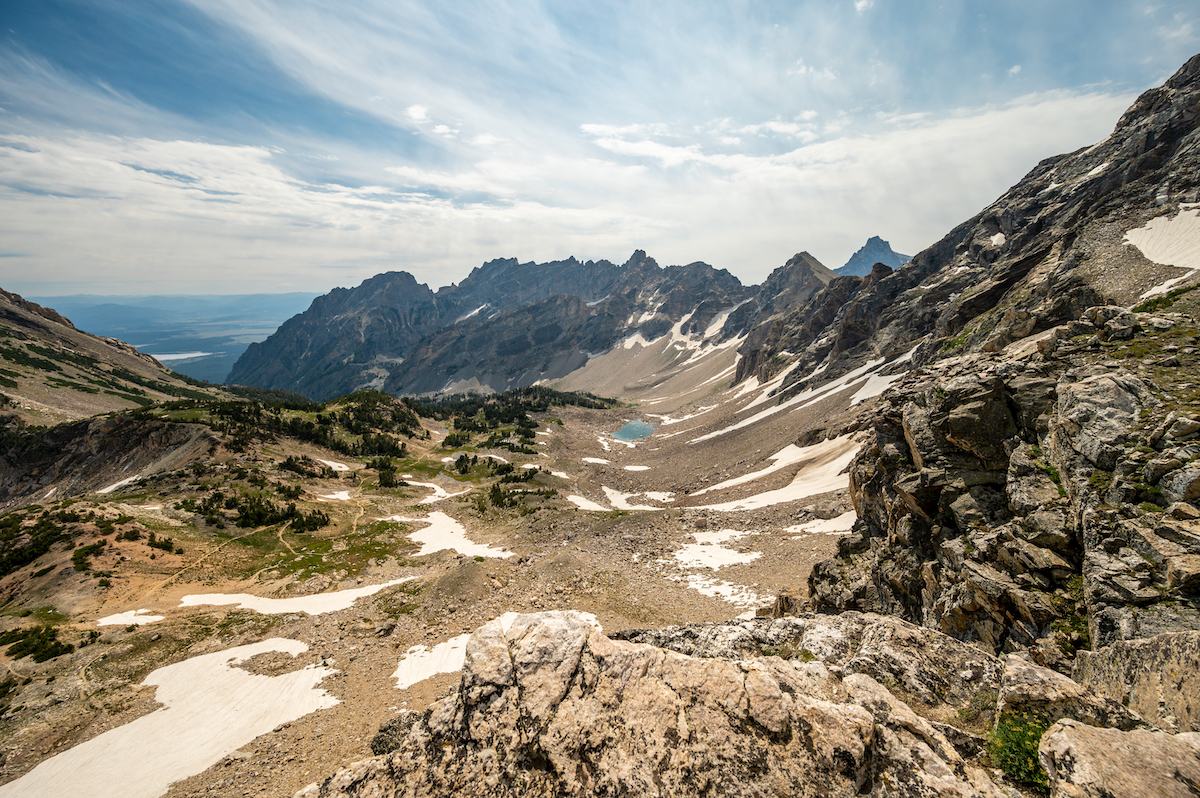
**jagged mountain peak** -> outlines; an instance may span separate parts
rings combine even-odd
[[[875,263],[881,263],[894,269],[899,267],[910,259],[910,256],[895,252],[887,241],[878,236],[871,236],[862,247],[853,254],[843,266],[835,270],[837,274],[842,275],[865,276],[870,274]]]

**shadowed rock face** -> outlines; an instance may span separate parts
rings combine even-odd
[[[496,259],[476,269],[461,283],[432,291],[404,271],[381,274],[352,289],[337,289],[315,300],[309,310],[289,320],[267,341],[251,345],[232,370],[227,382],[293,390],[320,400],[365,387],[381,387],[397,393],[429,393],[447,390],[504,390],[562,376],[584,364],[588,355],[606,351],[621,339],[636,334],[650,341],[681,323],[681,334],[703,332],[715,317],[754,294],[729,273],[701,263],[662,268],[640,249],[623,266],[604,261],[582,263],[574,259],[542,264]],[[808,265],[790,272],[809,273]],[[817,279],[807,293],[824,283]]]
[[[1125,232],[1200,196],[1200,57],[1193,58],[1164,87],[1147,92],[1124,115],[1109,138],[1092,148],[1045,161],[995,203],[894,273],[878,275],[856,289],[836,281],[811,300],[809,314],[830,320],[822,326],[799,317],[782,321],[769,346],[802,353],[802,364],[828,366],[811,380],[800,367],[782,393],[841,374],[868,358],[914,347],[915,369],[861,422],[874,436],[850,467],[851,494],[860,519],[853,534],[841,541],[837,558],[817,566],[809,580],[816,607],[893,613],[999,652],[1030,651],[1039,663],[1068,673],[1076,650],[1200,626],[1200,528],[1194,503],[1200,492],[1195,406],[1176,412],[1179,393],[1194,378],[1196,313],[1131,312],[1141,293],[1179,272],[1157,268],[1124,242]],[[836,311],[835,290],[849,297]]]
[[[206,454],[218,439],[204,426],[168,423],[155,419],[135,419],[125,414],[62,425],[46,430],[27,430],[10,427],[7,431],[5,452],[0,458],[0,507],[6,509],[31,503],[52,487],[56,498],[66,498],[96,492],[125,478],[149,475],[181,468]]]

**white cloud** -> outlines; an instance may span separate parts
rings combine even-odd
[[[596,137],[626,137],[635,136],[646,137],[650,136],[665,137],[672,136],[667,125],[659,123],[616,125],[592,124],[580,124],[580,130]]]
[[[832,81],[837,79],[836,73],[828,66],[820,68],[813,67],[805,64],[803,60],[796,60],[787,71],[787,75],[797,77],[808,77],[828,81]]]
[[[420,122],[427,121],[428,117],[428,110],[426,107],[419,105],[412,105],[407,108],[406,111],[408,118],[413,121]]]
[[[1021,72],[1022,68],[1020,64],[1013,65],[1008,71],[1008,76],[1016,76]]]
[[[854,6],[857,13],[861,15],[867,10],[873,7],[874,3],[873,0],[854,0]]]
[[[774,120],[740,127],[737,132],[749,135],[765,135],[769,133],[778,134],[806,142],[817,140],[818,136],[813,129],[814,125],[807,123],[790,122],[779,120]]]
[[[242,290],[328,289],[333,284],[351,285],[385,269],[404,268],[435,287],[460,278],[474,265],[502,254],[544,260],[568,256],[622,258],[639,246],[666,264],[705,260],[754,282],[802,248],[837,267],[869,234],[882,234],[903,251],[917,252],[992,200],[1044,156],[1102,139],[1131,98],[1092,94],[1051,93],[934,118],[915,119],[872,135],[855,134],[763,155],[710,153],[699,143],[673,144],[608,136],[593,141],[606,156],[515,152],[440,171],[400,164],[381,171],[373,184],[355,188],[298,178],[267,148],[105,136],[6,136],[16,147],[0,147],[0,235],[9,251],[31,253],[28,258],[0,258],[0,284],[8,288],[38,274],[55,274],[55,292],[103,291],[101,280],[135,290],[139,280],[155,280],[147,290],[206,290],[225,285]]]

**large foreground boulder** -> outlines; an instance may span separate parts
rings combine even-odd
[[[1124,731],[1092,727],[1073,720],[1063,719],[1050,728],[1042,738],[1039,748],[1039,758],[1049,777],[1051,793],[1056,798],[1118,798],[1122,796],[1154,796],[1158,798],[1194,798],[1200,791],[1200,733],[1174,734],[1142,730]]]
[[[920,717],[871,676],[859,672],[842,678],[820,661],[789,661],[773,656],[732,659],[695,657],[647,644],[607,638],[586,615],[573,611],[520,616],[505,634],[497,621],[483,626],[470,637],[460,685],[416,719],[391,753],[351,765],[300,793],[307,798],[476,795],[489,796],[748,796],[755,795],[838,796],[860,795],[1003,796],[983,772],[966,762],[936,726]]]

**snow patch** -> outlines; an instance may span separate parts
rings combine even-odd
[[[793,534],[796,538],[811,534],[849,533],[857,519],[857,513],[852,510],[830,519],[818,519],[800,524],[787,527],[784,531]]]
[[[347,609],[360,598],[366,597],[392,586],[413,580],[413,575],[380,584],[344,590],[298,597],[279,599],[255,596],[250,594],[199,594],[183,596],[180,607],[207,605],[236,605],[236,609],[245,609],[269,615],[292,613],[304,613],[311,616]]]
[[[316,461],[323,464],[336,472],[348,472],[352,469],[348,465],[338,462],[316,458]]]
[[[307,650],[307,645],[297,640],[276,638],[195,657],[152,671],[141,684],[158,687],[154,698],[165,707],[100,735],[44,761],[26,775],[0,788],[0,796],[86,795],[90,798],[155,798],[166,793],[172,783],[201,772],[248,743],[284,723],[335,705],[340,701],[316,685],[336,671],[326,667],[310,665],[278,676],[257,675],[233,666],[261,653],[280,652],[295,656]]]
[[[847,488],[849,484],[848,474],[842,473],[853,459],[859,447],[851,436],[847,435],[815,445],[825,447],[820,457],[815,456],[798,470],[792,482],[786,487],[753,495],[742,499],[722,503],[700,506],[694,509],[707,509],[724,512],[757,509]]]
[[[651,467],[642,465],[633,465],[629,466],[625,466],[624,470],[633,472],[637,472],[650,470]]]
[[[1002,233],[998,233],[990,237],[990,243],[994,246],[1001,246],[1005,244],[1006,240],[1006,235]]]
[[[422,548],[415,554],[421,556],[448,549],[453,550],[466,556],[478,556],[499,558],[503,559],[513,556],[513,552],[472,542],[467,536],[465,528],[453,518],[441,512],[432,512],[426,519],[414,519],[396,515],[377,520],[413,523],[426,523],[426,527],[408,534],[409,539],[422,544]]]
[[[465,315],[458,318],[455,323],[461,322],[471,318],[477,315],[490,306],[486,303],[473,311]]]
[[[1137,248],[1147,259],[1160,264],[1195,270],[1200,269],[1200,209],[1193,205],[1184,205],[1175,217],[1160,216],[1152,219],[1142,227],[1130,230],[1125,235],[1124,242]],[[1144,299],[1165,293],[1191,275],[1184,275],[1152,288],[1139,297]]]
[[[716,570],[728,565],[743,564],[751,562],[761,557],[761,552],[741,552],[721,545],[741,538],[754,533],[747,531],[727,529],[715,532],[699,532],[692,534],[697,543],[686,544],[674,553],[675,558],[684,568],[707,568]]]
[[[610,508],[603,506],[584,497],[575,495],[570,495],[565,498],[583,510],[597,512],[609,512]]]
[[[767,599],[760,596],[751,588],[693,573],[677,579],[676,581],[686,581],[688,587],[706,596],[720,598],[733,605],[744,609],[754,608],[767,604]]]
[[[101,626],[115,625],[119,626],[138,625],[143,625],[163,620],[165,616],[152,615],[148,609],[138,609],[122,613],[107,616],[98,620],[96,625]]]
[[[434,492],[431,496],[425,498],[418,501],[418,505],[422,505],[431,504],[449,498],[470,492],[471,488],[469,487],[462,491],[454,493],[450,493],[441,486],[435,483],[431,483],[408,481],[409,486],[415,486],[431,488]]]
[[[343,490],[331,494],[318,496],[319,500],[349,501],[351,497],[349,491]]]
[[[120,488],[137,480],[140,479],[140,475],[134,475],[134,476],[127,478],[112,484],[95,492],[98,494],[109,494]]]
[[[606,465],[610,463],[608,460],[600,458],[589,457],[585,457],[581,459],[583,462],[588,463],[600,465]]]

